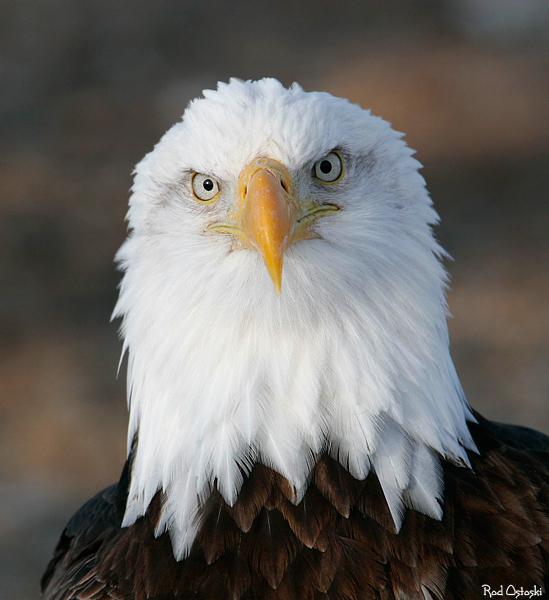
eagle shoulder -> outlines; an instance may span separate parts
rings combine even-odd
[[[75,513],[66,526],[41,581],[41,587],[45,600],[75,600],[81,598],[119,598],[107,595],[108,582],[97,579],[100,568],[100,562],[104,555],[104,550],[110,546],[119,534],[124,512],[127,489],[129,462],[127,460],[120,481],[104,489],[89,500]],[[106,593],[97,595],[102,590]],[[89,595],[93,587],[93,595]]]

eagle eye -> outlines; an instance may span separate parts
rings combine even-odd
[[[343,177],[344,171],[343,160],[339,152],[336,151],[332,151],[316,162],[313,167],[313,177],[322,183],[326,183],[330,184],[338,182]]]
[[[205,203],[211,202],[216,199],[220,191],[218,182],[213,178],[207,175],[198,173],[193,173],[191,180],[191,184],[193,195],[198,202]]]

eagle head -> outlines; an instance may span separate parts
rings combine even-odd
[[[156,491],[163,490],[166,499],[157,532],[170,531],[177,558],[186,555],[199,524],[201,505],[215,487],[229,504],[234,503],[246,474],[257,461],[271,467],[289,480],[298,503],[316,459],[327,451],[360,480],[375,469],[397,526],[407,505],[438,518],[441,513],[440,456],[460,463],[467,462],[466,449],[474,447],[465,422],[472,418],[449,354],[446,319],[444,253],[431,232],[438,220],[412,152],[390,124],[346,100],[323,93],[307,93],[296,84],[287,89],[274,79],[246,82],[234,79],[190,103],[181,119],[137,166],[128,215],[129,235],[116,257],[124,274],[114,316],[122,317],[122,334],[129,361],[130,444],[137,438],[125,524],[143,515]]]

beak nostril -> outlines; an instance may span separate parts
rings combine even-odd
[[[280,184],[283,190],[287,193],[289,191],[285,182],[282,178],[280,181]]]

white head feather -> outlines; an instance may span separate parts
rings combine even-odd
[[[130,417],[129,442],[139,433],[124,524],[130,525],[145,512],[154,494],[161,488],[166,497],[158,533],[169,529],[177,559],[187,555],[197,529],[201,504],[215,485],[230,505],[236,500],[245,473],[258,461],[275,469],[293,484],[299,502],[316,457],[326,450],[361,480],[374,467],[398,527],[406,505],[439,519],[441,515],[442,482],[439,456],[467,464],[465,448],[475,449],[465,421],[473,419],[450,358],[445,303],[445,272],[439,261],[445,254],[432,236],[431,226],[438,220],[410,149],[388,123],[353,104],[325,93],[305,93],[297,84],[287,89],[271,78],[249,83],[234,79],[191,103],[180,122],[169,131],[137,167],[128,216],[130,235],[116,257],[125,272],[114,316],[123,316],[122,331],[129,356],[128,372]],[[339,205],[339,212],[314,222],[319,238],[299,241],[285,251],[282,295],[277,295],[259,252],[244,248],[235,250],[230,235],[206,230],[210,223],[223,219],[237,195],[237,181],[242,168],[259,155],[275,159],[287,166],[299,196]],[[345,158],[345,176],[338,185],[322,186],[311,177],[312,164],[337,147]],[[206,173],[220,182],[221,195],[214,204],[201,205],[192,198],[190,173]]]

